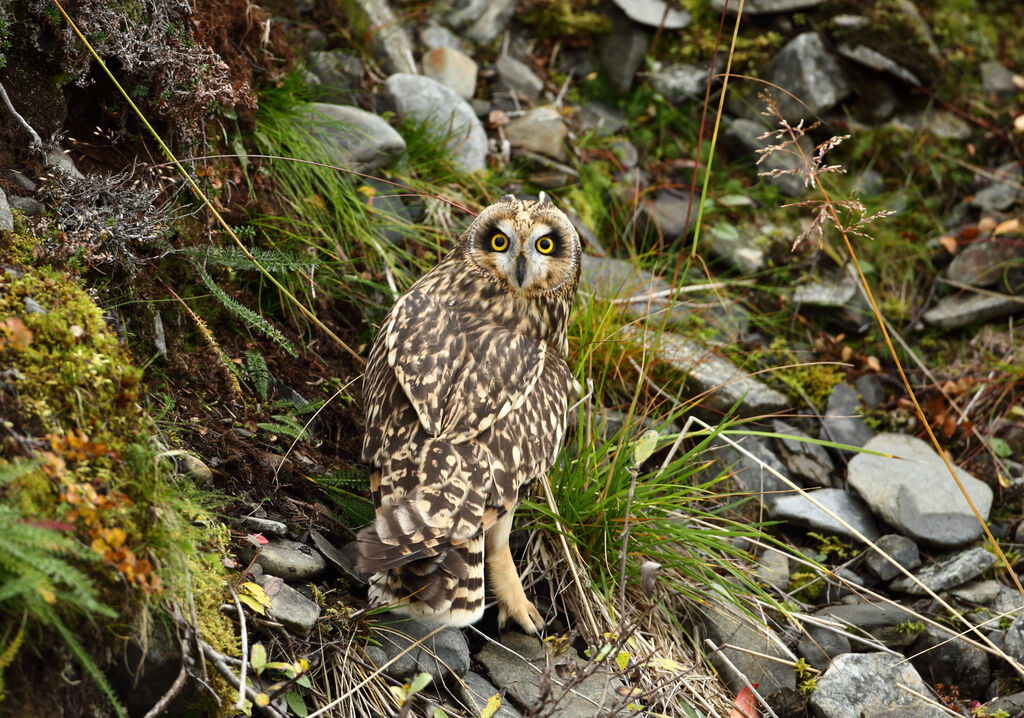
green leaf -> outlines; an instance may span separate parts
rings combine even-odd
[[[296,684],[302,687],[307,688],[311,688],[311,681],[307,675],[300,675],[296,680]]]
[[[300,718],[305,718],[308,714],[308,709],[302,696],[297,691],[288,691],[285,696],[287,704],[293,713]]]
[[[634,448],[633,461],[635,466],[639,467],[652,455],[657,446],[659,435],[656,430],[648,430],[638,439]]]
[[[449,718],[447,714],[441,708],[435,707],[432,714],[432,718]]]
[[[625,671],[629,663],[630,658],[630,654],[625,651],[620,651],[616,656],[616,662],[620,670]]]
[[[409,694],[411,695],[419,692],[429,685],[432,679],[430,674],[424,672],[418,674],[411,683],[409,687]]]
[[[251,647],[250,656],[250,663],[252,667],[258,674],[263,671],[267,664],[267,656],[265,647],[260,643],[256,643]]]
[[[718,200],[722,205],[730,207],[753,206],[756,202],[750,197],[745,195],[735,194],[727,194],[719,197]]]
[[[989,440],[990,447],[995,455],[999,458],[1008,458],[1013,454],[1013,450],[1007,442],[1000,438],[994,437]]]

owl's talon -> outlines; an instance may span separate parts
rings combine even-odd
[[[503,604],[499,606],[498,624],[500,630],[505,630],[511,618],[527,635],[540,635],[545,626],[545,622],[532,602],[525,600],[515,606],[507,607]]]

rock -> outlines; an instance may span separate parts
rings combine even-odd
[[[773,587],[783,592],[788,586],[790,573],[788,556],[783,552],[773,548],[766,548],[758,560],[755,575],[758,581]]]
[[[907,536],[939,547],[952,548],[971,542],[982,534],[982,529],[941,459],[928,444],[918,438],[886,432],[874,437],[863,446],[865,450],[891,455],[895,458],[864,453],[853,456],[848,467],[847,483],[863,497],[875,514]],[[984,520],[988,518],[993,496],[991,488],[962,469],[956,469],[958,476]]]
[[[834,470],[834,464],[826,449],[819,444],[799,439],[811,439],[808,435],[788,423],[775,419],[772,423],[772,431],[777,434],[799,437],[798,439],[775,439],[775,445],[780,456],[786,464],[791,475],[817,486],[831,486],[832,482],[831,475]]]
[[[451,5],[451,10],[444,15],[444,22],[451,27],[458,30],[467,27],[477,20],[488,6],[488,0],[455,0]]]
[[[368,577],[358,567],[359,550],[357,541],[350,541],[339,549],[332,544],[319,532],[314,529],[310,529],[310,536],[319,551],[344,575],[356,583],[364,585],[368,584]]]
[[[1024,599],[1015,588],[1000,584],[997,595],[994,600],[990,601],[989,607],[991,611],[997,614],[1009,614],[1016,615],[1024,612]]]
[[[917,620],[912,612],[899,606],[880,603],[875,603],[856,599],[849,603],[826,607],[815,612],[816,617],[828,619],[873,635],[885,635],[886,631]],[[916,636],[911,636],[910,641],[916,640]],[[852,636],[859,631],[851,631]]]
[[[756,461],[732,446],[720,440],[714,440],[707,450],[707,457],[713,460],[707,470],[712,476],[727,471],[730,478],[743,493],[759,497],[769,510],[781,496],[793,494],[790,488],[774,475],[765,469]],[[785,475],[785,467],[777,456],[757,436],[736,437],[736,443],[766,465]]]
[[[343,50],[332,50],[328,51],[312,51],[307,56],[307,68],[319,81],[319,85],[314,92],[314,97],[319,101],[331,103],[352,104],[353,89],[359,87],[364,75],[364,67],[358,56],[351,52]]]
[[[870,374],[864,374],[857,379],[854,386],[861,399],[862,404],[869,409],[877,408],[882,404],[886,397],[885,389],[881,381],[876,375]]]
[[[947,329],[953,329],[1008,316],[1024,311],[1024,305],[1014,297],[1004,297],[970,293],[953,295],[941,299],[930,309],[923,314],[922,318],[927,324]]]
[[[1024,712],[1024,692],[1019,692],[1008,695],[999,697],[985,704],[978,710],[977,715],[982,716],[996,716],[1000,710],[1004,711],[1011,716],[1016,716]]]
[[[634,22],[654,28],[661,28],[665,30],[674,30],[686,28],[690,25],[691,17],[688,12],[672,7],[667,3],[661,0],[613,0],[616,5]]]
[[[918,580],[934,592],[944,591],[961,585],[975,578],[994,565],[997,559],[993,554],[980,547],[974,547],[945,556],[919,570],[915,575]],[[925,595],[925,591],[904,575],[890,583],[890,589],[914,595]]]
[[[389,163],[405,150],[405,141],[383,118],[353,106],[311,102],[307,116],[309,130],[314,139],[319,142],[328,163],[364,172],[379,168]]]
[[[790,666],[796,658],[772,629],[762,624],[727,601],[714,600],[710,605],[696,607],[701,622],[712,641],[720,646],[730,644],[708,655],[709,659],[734,695],[743,688],[747,681],[759,684],[758,691],[775,711],[793,704],[797,697],[795,674]]]
[[[738,230],[732,223],[719,222],[712,225],[704,240],[710,253],[720,258],[744,275],[759,273],[767,267],[767,260],[765,252],[757,243],[761,237],[766,236],[763,230],[770,229],[771,226],[759,229],[747,224]],[[692,215],[696,215],[695,210]]]
[[[27,314],[38,314],[45,315],[49,313],[46,309],[39,304],[34,298],[26,296],[23,300],[23,305]]]
[[[541,674],[547,667],[550,661],[549,650],[538,638],[518,633],[511,632],[502,634],[500,644],[488,642],[476,657],[486,667],[491,681],[506,692],[506,697],[526,713],[536,707],[541,694],[540,686]],[[621,682],[606,671],[599,670],[572,688],[574,692],[567,692],[558,703],[560,714],[567,717],[582,718],[604,714],[601,709],[616,705],[619,700],[615,689],[621,686]],[[554,695],[559,696],[564,682],[556,671],[551,671],[551,680],[555,684]],[[568,659],[571,667],[572,658]]]
[[[1003,98],[1014,95],[1019,91],[1014,82],[1014,73],[1000,62],[994,61],[981,62],[980,69],[982,86],[985,91],[998,97]]]
[[[14,182],[22,189],[33,194],[37,190],[37,186],[35,182],[30,179],[21,172],[14,170],[7,171],[7,178]]]
[[[794,197],[802,196],[806,190],[802,176],[789,173],[798,169],[802,161],[791,152],[775,152],[767,156],[760,164],[755,164],[760,157],[755,151],[772,144],[771,138],[760,139],[767,129],[762,122],[739,118],[730,123],[723,135],[723,141],[732,148],[733,155],[750,155],[750,165],[759,174],[779,170],[787,173],[774,176],[766,176],[766,180],[777,187],[783,195]],[[805,153],[813,153],[813,146],[806,136],[800,139]]]
[[[909,571],[912,571],[922,564],[917,544],[912,540],[899,534],[886,534],[873,542],[901,566]],[[865,565],[875,576],[884,581],[891,579],[898,575],[902,575],[898,568],[869,547],[866,551]]]
[[[971,127],[962,119],[947,111],[941,110],[927,113],[918,113],[899,115],[890,123],[894,128],[915,133],[928,132],[941,139],[964,141],[970,139],[972,132]]]
[[[130,638],[119,650],[112,653],[113,665],[109,668],[108,678],[131,716],[143,716],[162,699],[177,677],[182,667],[182,658],[180,646],[170,638],[162,625],[152,631],[144,647],[138,638]],[[166,706],[166,715],[190,715],[189,706],[194,708],[200,685],[199,681],[187,675],[183,689]]]
[[[1007,274],[1024,261],[1024,247],[1015,242],[1010,242],[999,239],[991,239],[971,243],[954,257],[945,273],[950,278],[962,283],[983,287],[995,285],[1006,278]]]
[[[383,625],[374,635],[385,654],[386,661],[398,658],[384,670],[386,674],[400,681],[405,681],[422,672],[430,674],[435,682],[440,682],[450,675],[461,676],[467,672],[470,666],[470,656],[468,644],[462,631],[455,627],[413,619],[403,619]],[[405,649],[409,650],[399,657]]]
[[[628,170],[636,167],[639,161],[639,150],[630,142],[623,138],[614,138],[609,141],[608,147],[618,160],[622,167]]]
[[[921,705],[925,711],[920,715],[937,718],[945,718],[945,712],[902,690],[898,684],[902,684],[921,694],[928,695],[928,689],[915,668],[901,657],[882,652],[858,654],[849,653],[837,656],[827,670],[817,680],[817,688],[810,698],[810,705],[817,718],[846,718],[865,715],[866,710]]]
[[[1015,617],[1007,629],[1003,644],[1003,649],[1018,662],[1024,662],[1024,613]]]
[[[850,94],[851,88],[845,74],[835,59],[826,50],[820,34],[816,32],[806,32],[797,36],[783,47],[772,60],[767,73],[768,79],[793,94],[807,106],[787,95],[776,92],[779,110],[783,117],[793,122],[803,118],[810,120],[835,106]]]
[[[500,691],[477,673],[467,672],[456,685],[455,689],[463,705],[472,716],[481,716],[488,700]],[[503,695],[501,704],[496,713],[493,714],[494,718],[521,718],[521,714],[510,705]]]
[[[880,194],[884,191],[885,187],[884,179],[879,171],[872,169],[868,169],[863,171],[856,177],[851,185],[851,191],[857,193],[858,195],[873,196]]]
[[[650,73],[648,80],[652,87],[659,92],[671,103],[680,104],[692,99],[703,99],[707,88],[710,74],[707,67],[690,64],[672,64],[654,71]]]
[[[735,404],[739,413],[744,416],[770,414],[788,408],[790,402],[784,395],[762,383],[727,360],[715,354],[708,348],[683,336],[669,332],[663,332],[658,335],[649,335],[646,339],[658,357],[686,376],[685,382],[690,392],[703,395],[702,402],[716,411],[728,412]],[[636,336],[638,332],[634,328],[629,334]]]
[[[246,516],[241,519],[241,524],[247,529],[259,533],[282,537],[287,534],[287,526],[282,522],[254,516]]]
[[[544,90],[544,81],[536,75],[528,65],[507,55],[501,55],[495,63],[495,68],[503,86],[530,102],[537,99]]]
[[[64,150],[58,148],[46,150],[44,160],[44,166],[55,169],[69,175],[75,179],[84,179],[85,177],[76,167],[70,155]]]
[[[784,13],[796,10],[801,10],[822,4],[826,0],[746,0],[743,7],[744,15],[755,15]],[[734,14],[738,12],[739,4],[736,0],[730,0],[726,8],[726,0],[711,0],[711,9],[719,13],[725,10]]]
[[[853,45],[846,43],[841,43],[837,49],[838,53],[844,57],[873,70],[891,75],[915,87],[921,86],[921,80],[912,72],[888,56],[866,45]]]
[[[30,197],[12,196],[9,200],[10,207],[21,211],[24,216],[31,217],[38,216],[43,214],[45,210],[45,205],[40,201]]]
[[[579,118],[580,125],[583,130],[592,130],[599,136],[607,136],[616,134],[624,127],[626,118],[624,113],[620,110],[600,102],[590,102],[580,107]]]
[[[599,42],[599,54],[602,64],[606,71],[612,88],[620,95],[625,95],[632,85],[635,73],[642,63],[649,46],[650,38],[646,33],[630,27],[628,23],[621,23],[609,34],[604,36]]]
[[[445,27],[434,23],[429,23],[421,28],[420,33],[421,39],[425,47],[429,50],[445,47],[459,48],[461,44],[461,39]]]
[[[387,58],[390,71],[400,73],[416,73],[416,68],[413,62],[413,47],[404,25],[394,14],[386,0],[356,0],[359,6],[365,14],[368,21],[368,26],[374,28],[371,36],[377,49]]]
[[[292,581],[308,580],[320,576],[326,568],[325,558],[314,549],[302,543],[285,539],[274,539],[262,547],[256,560],[267,573]]]
[[[671,192],[661,191],[645,196],[641,202],[641,209],[648,221],[654,224],[659,234],[669,242],[682,237],[696,220],[698,205],[696,199],[691,207],[688,197],[681,197]],[[689,222],[686,221],[689,208]]]
[[[555,105],[544,105],[530,110],[523,116],[513,120],[504,127],[505,136],[514,148],[521,148],[549,156],[559,160],[565,160],[568,156],[564,143],[569,130]]]
[[[173,457],[179,472],[201,484],[205,484],[213,481],[213,474],[211,469],[197,456],[188,452],[183,452]]]
[[[502,33],[507,26],[515,10],[516,0],[491,0],[485,3],[485,9],[473,23],[466,33],[469,40],[480,45],[488,43]]]
[[[834,388],[828,399],[825,416],[823,418],[820,436],[822,440],[858,447],[863,446],[873,437],[874,433],[864,422],[860,415],[860,401],[852,387],[844,382],[839,382]]]
[[[987,580],[982,580],[972,581],[954,589],[950,589],[950,594],[959,600],[964,602],[983,605],[988,604],[996,600],[1000,594],[1002,585],[997,581],[991,579]]]
[[[852,330],[861,331],[868,316],[868,309],[860,294],[856,279],[848,274],[836,275],[827,275],[811,280],[802,281],[794,289],[792,301],[798,304],[801,311],[806,307],[828,310],[827,315],[831,320]]]
[[[840,629],[830,629],[814,625],[808,624],[803,626],[804,632],[797,645],[797,653],[815,667],[825,667],[835,658],[840,655],[851,651],[851,643],[846,634]]]
[[[770,510],[772,519],[783,520],[818,531],[827,532],[845,538],[859,540],[850,530],[831,517],[807,498],[797,493],[777,498]],[[830,510],[863,535],[873,541],[880,535],[872,515],[866,505],[855,494],[839,489],[826,488],[809,492],[815,500]]]
[[[926,681],[933,685],[940,683],[946,686],[958,686],[961,699],[983,699],[990,679],[989,655],[982,649],[948,631],[927,625],[910,648],[912,663]]]
[[[970,205],[984,212],[995,213],[1008,211],[1016,202],[1020,193],[1018,187],[1012,184],[1003,182],[996,182],[982,189],[973,195],[970,201]]]
[[[318,620],[320,613],[319,606],[288,585],[281,578],[271,575],[265,574],[256,578],[256,582],[261,586],[270,602],[269,614],[291,631],[301,636],[307,636]]]
[[[428,121],[437,135],[447,138],[446,145],[453,154],[456,162],[466,173],[484,169],[487,150],[487,138],[482,125],[470,105],[451,89],[427,77],[400,73],[390,76],[385,83],[387,90],[392,96],[400,114],[414,117],[422,121]]]
[[[416,221],[404,201],[407,191],[403,188],[372,178],[363,178],[365,184],[360,190],[366,190],[371,199],[368,204],[369,213],[380,220],[380,232],[382,237],[392,243],[398,243],[403,241],[409,236],[409,229]]]
[[[448,87],[454,91],[461,97],[468,100],[475,94],[477,75],[477,63],[459,50],[451,47],[441,47],[429,51],[424,55],[421,63],[424,75]]]

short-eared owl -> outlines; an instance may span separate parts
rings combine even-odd
[[[568,318],[579,280],[581,247],[578,235],[565,215],[542,192],[538,201],[520,201],[510,194],[483,210],[444,259],[397,300],[382,325],[371,350],[364,382],[366,425],[362,457],[372,468],[371,485],[377,510],[376,520],[359,533],[360,568],[371,575],[371,600],[394,604],[404,613],[456,625],[468,625],[483,614],[485,562],[503,626],[510,618],[531,633],[544,626],[539,612],[526,596],[507,544],[515,507],[531,482],[551,468],[562,443],[569,408],[581,391],[566,363]]]

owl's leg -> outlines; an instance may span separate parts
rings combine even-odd
[[[527,599],[517,570],[512,557],[508,541],[513,519],[513,511],[507,511],[485,534],[485,554],[490,584],[499,604],[499,626],[504,627],[511,618],[528,633],[538,633],[544,626],[544,622],[534,604]]]

